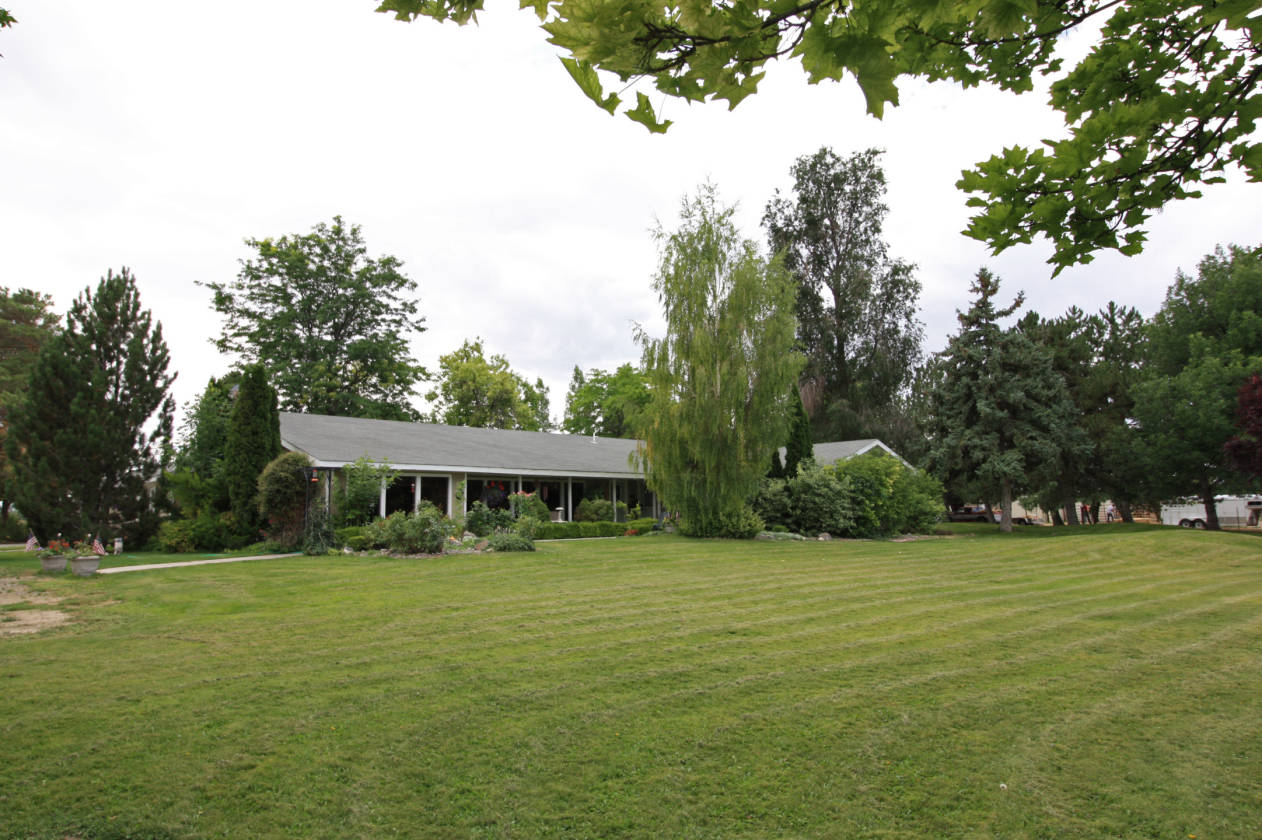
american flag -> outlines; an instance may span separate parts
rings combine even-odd
[[[40,546],[38,539],[34,534],[31,534],[25,544],[25,549],[27,552],[31,552],[39,550]]]
[[[106,551],[103,545],[99,539],[99,537],[94,537],[92,545],[92,552],[99,556],[105,556]]]

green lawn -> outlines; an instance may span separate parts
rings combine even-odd
[[[959,536],[910,542],[740,543],[661,537],[544,544],[537,553],[419,560],[299,557],[82,579],[23,577],[36,589],[63,596],[76,621],[38,635],[0,639],[0,836],[310,838],[452,837],[715,838],[1254,838],[1262,835],[1262,545],[1244,535],[1108,526],[1071,529],[1022,529],[1010,537],[966,527]],[[33,565],[4,556],[0,575]]]

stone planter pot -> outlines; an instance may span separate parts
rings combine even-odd
[[[67,559],[64,555],[53,555],[40,558],[42,572],[56,573],[62,572],[66,569]]]
[[[100,557],[95,555],[89,555],[74,558],[71,563],[73,573],[80,576],[90,576],[95,574],[100,564]]]

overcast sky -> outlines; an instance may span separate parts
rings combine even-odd
[[[1218,243],[1258,244],[1257,193],[1240,176],[1167,210],[1150,225],[1150,246],[1136,259],[1109,254],[1052,279],[1044,243],[989,256],[984,246],[961,235],[969,214],[954,184],[963,169],[1013,143],[1030,145],[1063,132],[1042,96],[903,82],[901,105],[878,121],[864,115],[862,97],[852,82],[809,86],[795,63],[772,68],[758,93],[735,109],[667,102],[662,113],[675,123],[664,137],[598,109],[574,86],[530,14],[493,0],[477,26],[398,21],[374,11],[374,0],[226,0],[208,5],[139,0],[123,3],[9,0],[19,25],[0,32],[0,285],[51,292],[60,311],[110,268],[132,268],[144,303],[165,326],[181,405],[233,364],[209,344],[221,327],[202,282],[231,279],[250,252],[242,240],[304,232],[337,214],[362,227],[370,253],[396,255],[416,282],[428,329],[413,342],[416,357],[431,367],[466,338],[480,336],[527,378],[544,378],[558,419],[573,366],[609,368],[638,358],[631,323],[661,324],[650,284],[657,257],[650,231],[658,219],[670,227],[682,197],[708,177],[733,204],[747,236],[763,240],[758,220],[774,189],[788,190],[793,160],[827,145],[842,155],[873,146],[885,149],[890,253],[918,265],[928,352],[942,348],[978,266],[987,265],[1004,279],[1006,297],[1024,289],[1030,307],[1050,317],[1075,304],[1092,312],[1111,299],[1152,314],[1178,269],[1189,271]]]

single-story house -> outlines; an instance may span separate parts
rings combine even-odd
[[[570,521],[583,498],[598,497],[640,508],[644,516],[661,516],[655,496],[647,490],[642,474],[633,466],[632,456],[637,446],[636,440],[342,417],[281,412],[280,427],[283,448],[308,454],[317,469],[334,471],[364,456],[390,465],[399,475],[389,487],[382,487],[379,513],[384,516],[399,510],[414,510],[421,500],[428,501],[449,516],[457,504],[457,488],[466,481],[465,508],[479,499],[492,508],[506,505],[507,493],[536,492],[557,519]]]
[[[510,492],[536,492],[553,513],[553,519],[571,521],[580,501],[594,496],[640,509],[643,516],[660,517],[664,511],[632,462],[637,440],[535,432],[281,412],[280,427],[283,448],[308,455],[318,471],[333,472],[363,457],[389,464],[399,475],[380,491],[379,514],[384,516],[399,510],[412,511],[424,499],[449,516],[458,503],[457,489],[465,482],[464,508],[479,500],[491,507],[505,506]],[[877,439],[815,444],[815,457],[823,464],[877,450],[900,457]],[[325,492],[330,493],[330,482],[324,482]]]

